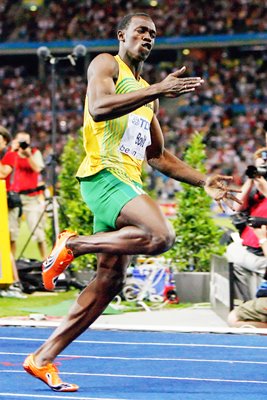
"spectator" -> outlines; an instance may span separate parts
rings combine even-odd
[[[10,253],[11,259],[12,270],[14,283],[9,286],[6,290],[0,290],[0,297],[8,297],[25,298],[28,296],[25,296],[22,292],[22,285],[21,285],[19,277],[14,258],[12,253]],[[0,127],[0,160],[3,158],[6,153],[8,149],[8,144],[9,144],[11,140],[11,136],[9,132],[5,127],[1,126]],[[0,174],[0,178],[1,180],[1,176]]]
[[[258,289],[256,294],[256,298],[251,300],[247,301],[231,311],[228,317],[228,324],[233,327],[246,327],[250,326],[260,328],[267,328],[267,282],[265,279]],[[254,229],[254,232],[258,238],[261,242],[262,249],[266,258],[267,256],[267,241],[266,226],[263,225],[260,229]]]
[[[236,292],[240,292],[241,296],[244,301],[248,301],[254,297],[254,293],[251,292],[249,282],[253,273],[263,275],[267,266],[267,260],[262,250],[262,239],[259,240],[252,227],[246,225],[240,232],[241,241],[234,241],[228,245],[226,254],[229,262],[233,262]],[[247,215],[257,217],[267,217],[267,173],[263,176],[258,172],[256,167],[265,166],[267,167],[267,146],[255,152],[255,167],[248,168],[248,178],[242,187],[242,192],[236,195],[242,201],[242,205],[234,205],[235,211],[245,211]]]
[[[244,166],[250,163],[249,157],[256,149],[265,144],[265,136],[267,115],[265,106],[267,98],[266,83],[266,57],[263,50],[230,48],[190,49],[190,54],[186,56],[181,55],[181,64],[186,64],[193,76],[203,76],[205,80],[205,87],[193,96],[181,99],[176,110],[168,109],[169,104],[161,100],[159,119],[162,125],[166,124],[168,133],[165,143],[169,150],[172,145],[174,154],[181,157],[190,136],[195,130],[204,132],[207,146],[207,170],[210,174],[215,167],[222,174],[233,175],[236,185],[242,185]],[[218,33],[263,32],[267,30],[266,5],[255,0],[247,1],[217,0],[207,7],[197,7],[192,0],[183,0],[176,5],[177,13],[173,14],[173,1],[159,2],[155,8],[136,1],[116,1],[116,8],[111,9],[110,4],[106,2],[94,1],[68,2],[68,8],[65,1],[56,4],[53,0],[47,0],[44,5],[34,12],[22,7],[18,0],[11,2],[3,0],[0,7],[0,41],[29,41],[33,40],[50,41],[56,39],[79,39],[110,38],[114,36],[112,31],[123,10],[130,12],[132,8],[148,9],[157,23],[159,36],[188,36],[194,34],[208,35]],[[23,59],[23,66],[1,66],[0,70],[2,123],[14,132],[24,130],[33,132],[32,141],[43,152],[50,141],[51,123],[51,83],[48,78],[45,83],[30,75],[28,71],[38,71],[37,65],[32,64],[32,57],[26,55]],[[86,88],[81,77],[73,76],[78,72],[73,67],[64,65],[57,79],[57,124],[58,140],[56,148],[58,155],[62,151],[68,134],[74,135],[82,124],[82,102]],[[164,60],[164,54],[159,52],[158,59],[163,58],[156,66],[147,65],[144,70],[144,78],[152,83],[161,79],[176,68],[176,62]],[[165,198],[170,198],[173,192],[159,180],[159,186],[153,187]],[[45,132],[47,138],[40,137]],[[200,0],[200,4],[204,4],[204,0]]]
[[[191,49],[189,55],[184,58],[183,62],[189,66],[190,74],[206,76],[205,89],[201,89],[191,97],[185,97],[177,102],[175,106],[165,99],[161,99],[158,117],[163,127],[166,145],[176,156],[181,157],[191,135],[196,130],[204,132],[208,160],[206,166],[209,174],[215,168],[219,173],[234,175],[236,185],[241,185],[243,181],[244,166],[250,164],[252,155],[256,149],[265,145],[265,132],[267,128],[267,114],[265,105],[267,100],[266,82],[267,74],[266,64],[263,53],[256,53],[254,58],[246,52],[233,54],[229,49],[213,50],[197,50]],[[51,140],[51,98],[50,87],[51,83],[48,78],[46,84],[30,74],[30,68],[25,57],[25,65],[20,67],[0,66],[0,73],[1,92],[0,105],[4,125],[15,131],[25,130],[32,132],[32,142],[44,153]],[[58,140],[56,146],[56,153],[60,154],[69,135],[75,135],[82,124],[83,97],[86,91],[86,86],[81,76],[77,76],[79,70],[71,70],[69,66],[63,66],[57,81],[57,126]],[[154,66],[150,64],[145,69],[144,78],[152,83],[165,77],[167,73],[175,69],[175,63],[163,61]],[[156,191],[160,190],[164,197],[170,197],[164,183],[163,187],[155,187]],[[198,55],[202,57],[203,63],[199,63]],[[229,89],[229,81],[234,82]],[[36,59],[35,71],[38,71]]]
[[[74,1],[62,1],[46,0],[43,6],[33,12],[28,8],[21,6],[21,1],[17,0],[10,1],[2,0],[0,11],[0,41],[40,41],[45,42],[55,40],[64,40],[69,39],[76,40],[101,38],[106,39],[115,36],[113,28],[118,22],[122,13],[137,11],[149,12],[158,27],[158,36],[178,36],[243,33],[248,32],[263,32],[267,31],[266,12],[266,4],[257,0],[242,1],[238,0],[216,0],[207,4],[207,0],[199,0],[196,4],[195,0],[165,1],[158,1],[156,7],[150,6],[148,2],[141,2],[137,0],[128,1],[122,0],[116,0],[115,7],[111,7],[111,2],[97,0],[93,1],[86,0]],[[173,11],[175,6],[175,14]]]
[[[40,183],[40,173],[44,167],[43,159],[40,151],[36,148],[30,146],[30,134],[26,132],[18,132],[12,143],[12,147],[5,155],[2,160],[2,164],[0,170],[2,174],[2,178],[7,178],[7,191],[12,191],[20,193],[22,204],[24,214],[30,231],[33,235],[33,239],[37,241],[40,254],[42,258],[46,256],[46,247],[44,225],[45,221],[44,216],[44,202],[42,198],[42,194],[44,189],[44,185]],[[18,207],[9,210],[9,223],[11,239],[11,248],[14,258],[16,254],[16,242],[19,234],[20,218],[20,212]]]

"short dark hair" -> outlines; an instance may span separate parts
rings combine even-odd
[[[122,20],[118,23],[117,28],[117,32],[121,30],[126,29],[129,25],[133,17],[144,17],[148,18],[152,20],[151,16],[143,12],[135,12],[137,13],[132,13],[128,14],[122,18]]]
[[[8,130],[4,127],[5,126],[0,125],[0,134],[6,142],[8,145],[12,139],[12,137]]]

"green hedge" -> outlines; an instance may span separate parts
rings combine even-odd
[[[167,258],[171,258],[174,265],[176,265],[178,270],[183,271],[193,270],[198,271],[209,271],[211,254],[217,254],[222,255],[225,250],[225,246],[220,245],[219,241],[223,234],[223,232],[216,224],[212,217],[211,210],[212,199],[206,193],[202,188],[195,187],[181,182],[182,190],[176,194],[177,206],[177,216],[173,223],[176,234],[176,241],[174,247],[164,255]],[[192,137],[185,154],[184,160],[190,165],[203,173],[206,173],[205,166],[205,161],[206,157],[202,134],[196,132]]]
[[[61,230],[67,228],[76,231],[81,235],[91,235],[93,231],[93,215],[84,202],[81,196],[78,182],[75,176],[78,168],[85,155],[85,152],[83,146],[82,133],[80,130],[75,137],[70,136],[65,146],[60,159],[61,167],[58,179],[58,185],[59,199],[61,207],[59,210],[59,222]],[[73,265],[80,269],[87,267],[94,268],[95,266],[96,256],[93,254],[83,256],[79,257],[74,260]],[[65,214],[70,222],[66,227],[66,219],[63,214]]]

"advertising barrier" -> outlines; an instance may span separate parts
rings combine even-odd
[[[8,212],[6,192],[5,181],[0,179],[0,216],[1,214],[0,221],[0,284],[11,284],[13,281],[12,267],[10,255],[11,254],[10,243],[9,231],[8,224]]]

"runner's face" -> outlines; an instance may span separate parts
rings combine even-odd
[[[143,61],[147,59],[153,47],[156,35],[156,30],[155,26],[153,22],[150,18],[142,17],[133,17],[128,27],[124,32],[124,45],[126,50],[130,57],[139,61]]]

